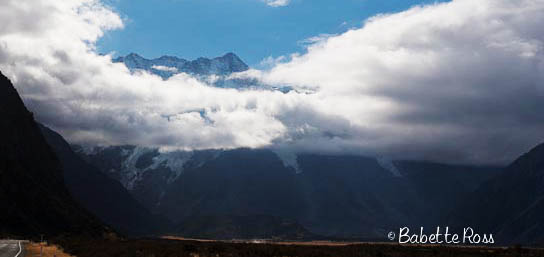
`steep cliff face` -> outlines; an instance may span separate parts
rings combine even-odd
[[[27,110],[18,94],[8,79],[0,73],[0,202],[1,206],[0,219],[0,234],[33,237],[42,234],[51,236],[56,235],[76,233],[81,235],[100,236],[108,230],[98,219],[78,205],[72,198],[65,186],[61,166],[57,157],[46,142],[31,113]]]

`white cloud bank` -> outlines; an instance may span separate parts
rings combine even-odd
[[[26,103],[38,119],[60,132],[73,142],[101,144],[131,144],[161,147],[165,149],[190,149],[276,146],[296,151],[342,152],[465,163],[498,163],[508,161],[544,139],[544,79],[543,48],[544,0],[457,0],[447,3],[413,8],[400,13],[373,17],[362,27],[336,36],[324,37],[309,46],[306,54],[294,55],[264,71],[252,70],[236,76],[255,77],[271,84],[286,84],[313,93],[246,91],[210,87],[183,73],[166,81],[146,73],[131,74],[123,64],[113,64],[110,56],[96,55],[94,43],[107,30],[122,28],[123,24],[118,15],[96,0],[27,0],[5,0],[0,3],[0,70],[13,80]]]

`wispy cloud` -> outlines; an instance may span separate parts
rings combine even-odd
[[[268,6],[275,7],[287,6],[290,2],[290,0],[263,0]]]
[[[329,38],[334,37],[339,35],[337,34],[319,34],[321,35],[311,37],[300,41],[299,40],[298,44],[304,46],[312,45],[317,43],[324,42]]]

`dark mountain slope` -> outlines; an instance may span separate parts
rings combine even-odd
[[[45,140],[33,118],[32,114],[26,108],[10,81],[0,73],[0,202],[1,206],[0,219],[0,234],[15,235],[31,237],[41,234],[49,235],[72,234],[85,234],[93,236],[100,236],[107,230],[99,220],[78,205],[71,197],[64,184],[61,166],[57,158]]]
[[[287,217],[298,213],[305,208],[304,203],[300,197],[301,189],[296,186],[296,174],[291,170],[286,168],[282,163],[272,152],[261,150],[240,149],[222,153],[218,157],[201,164],[196,161],[186,164],[186,168],[182,175],[169,187],[163,199],[157,206],[157,211],[167,215],[177,223],[191,216],[200,215],[210,216],[225,215],[245,216],[250,215],[266,215]],[[205,156],[206,152],[200,152],[196,154]]]
[[[519,158],[505,169],[502,173],[483,185],[473,194],[469,196],[451,216],[452,223],[458,226],[472,226],[483,232],[493,233],[498,241],[504,243],[525,243],[544,244],[544,144],[541,144]]]
[[[73,197],[83,206],[89,210],[103,221],[121,232],[131,235],[141,235],[152,234],[166,228],[167,222],[160,219],[152,214],[137,202],[119,182],[108,177],[96,168],[87,163],[74,153],[67,142],[63,139],[61,135],[42,125],[39,126],[48,143],[57,154],[63,167],[65,183]]]
[[[419,209],[411,208],[413,213],[418,213],[418,222],[417,226],[433,227],[440,226],[444,226],[449,214],[467,197],[477,189],[482,184],[497,175],[503,169],[500,167],[486,167],[455,165],[442,164],[429,162],[417,161],[396,161],[395,164],[402,174],[410,183],[422,205]]]
[[[77,153],[110,177],[119,180],[137,200],[145,205],[154,213],[167,216],[176,223],[182,222],[177,231],[182,235],[211,234],[211,230],[201,220],[221,221],[225,228],[235,224],[245,226],[251,223],[236,223],[241,220],[233,217],[255,217],[264,215],[297,222],[313,233],[326,236],[367,238],[383,240],[386,232],[397,229],[401,226],[443,226],[448,215],[458,202],[471,193],[483,182],[497,174],[498,168],[462,166],[410,161],[391,161],[360,156],[338,155],[298,154],[294,168],[287,164],[273,151],[265,149],[247,149],[162,153],[154,149],[130,146],[112,147],[80,148]],[[227,235],[219,230],[217,236],[222,237]]]
[[[459,199],[473,191],[475,187],[492,174],[492,169],[420,163],[394,162],[400,169],[401,176],[395,176],[383,167],[373,158],[358,156],[332,156],[308,154],[298,156],[298,166],[302,172],[298,173],[292,168],[285,166],[276,154],[268,150],[259,150],[240,149],[221,152],[216,158],[207,159],[204,163],[188,162],[179,178],[169,186],[155,211],[167,215],[175,221],[186,221],[189,217],[200,216],[223,216],[228,215],[241,216],[268,215],[297,221],[312,232],[325,236],[383,238],[386,232],[397,229],[401,226],[424,226],[428,224],[437,224],[454,206]],[[198,159],[198,151],[193,158]]]

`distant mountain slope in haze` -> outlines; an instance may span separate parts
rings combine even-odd
[[[484,233],[493,233],[498,241],[504,243],[531,243],[544,245],[544,144],[541,144],[519,158],[506,168],[502,173],[483,185],[474,193],[468,196],[460,206],[451,216],[451,221],[458,226],[472,226]]]
[[[220,220],[230,216],[239,217],[252,217],[256,215],[264,215],[295,221],[312,233],[325,236],[346,237],[385,238],[385,232],[404,226],[429,226],[439,224],[461,199],[473,191],[484,181],[496,174],[497,169],[492,167],[476,167],[419,162],[393,161],[386,163],[369,157],[344,155],[337,156],[314,154],[298,154],[291,166],[275,152],[265,149],[208,150],[204,151],[162,153],[155,149],[131,146],[114,146],[89,149],[79,148],[77,152],[86,160],[100,168],[105,174],[122,182],[134,197],[155,213],[165,215],[175,222],[187,225],[199,217],[214,217]],[[181,226],[178,232],[199,231],[193,226],[190,231]],[[200,231],[211,231],[204,226]]]
[[[109,230],[96,218],[77,204],[71,197],[64,184],[61,166],[56,156],[45,140],[32,115],[26,108],[10,81],[0,73],[0,206],[0,235],[15,235],[29,237],[37,237],[41,234],[49,235],[72,234],[96,236],[101,236]]]
[[[129,192],[117,181],[112,179],[105,175],[99,170],[86,162],[73,152],[68,143],[58,133],[40,124],[39,126],[48,143],[53,149],[58,156],[63,167],[65,183],[73,197],[86,208],[106,223],[110,225],[119,231],[128,235],[149,235],[167,229],[168,222],[165,220],[153,215],[131,196]]]

